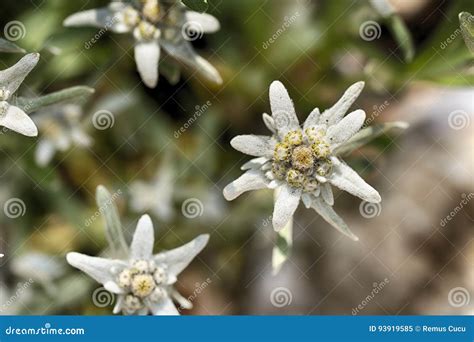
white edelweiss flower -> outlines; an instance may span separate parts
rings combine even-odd
[[[169,221],[174,216],[173,203],[174,184],[173,179],[174,175],[174,171],[168,162],[164,162],[162,167],[157,172],[154,178],[151,182],[137,181],[133,182],[130,186],[130,192],[131,198],[130,203],[132,211],[139,213],[150,212],[157,217],[165,221]]]
[[[39,54],[33,53],[25,56],[17,63],[8,69],[0,71],[0,125],[23,135],[31,137],[37,136],[38,132],[37,128],[32,120],[23,110],[16,106],[10,104],[9,102],[12,97],[26,77],[36,65],[39,59]]]
[[[336,104],[321,114],[318,107],[311,112],[301,128],[292,102],[287,91],[281,82],[275,81],[270,85],[270,99],[272,115],[263,114],[263,121],[274,135],[270,136],[240,135],[231,140],[231,145],[238,151],[257,157],[243,166],[244,174],[224,188],[223,194],[227,200],[232,200],[247,191],[268,188],[278,189],[273,216],[273,226],[276,231],[281,230],[292,218],[301,199],[307,208],[312,208],[334,227],[354,240],[359,240],[332,208],[334,201],[331,184],[364,200],[375,203],[382,201],[379,193],[369,185],[352,169],[338,158],[336,148],[340,147],[362,128],[365,118],[365,112],[357,109],[345,116],[346,112],[359,95],[364,86],[363,82],[354,83]]]
[[[64,152],[73,146],[88,147],[92,145],[92,139],[84,130],[81,124],[81,120],[83,112],[80,106],[71,104],[57,106],[37,112],[34,120],[42,133],[35,152],[35,160],[38,165],[43,167],[49,164],[57,151]]]
[[[102,28],[118,33],[132,33],[135,39],[135,58],[138,71],[144,83],[151,88],[156,87],[158,80],[158,66],[162,47],[165,52],[176,60],[196,70],[209,80],[218,84],[222,84],[222,79],[217,70],[208,62],[195,52],[190,42],[191,38],[207,33],[214,33],[220,29],[219,21],[212,15],[190,11],[179,1],[144,0],[128,4],[121,2],[113,1],[107,7],[79,12],[68,17],[64,22],[64,26],[92,26]]]
[[[118,296],[113,313],[117,313],[145,315],[150,312],[154,315],[180,315],[172,299],[179,301],[181,297],[177,297],[172,285],[177,282],[177,277],[206,245],[209,238],[207,234],[199,236],[190,242],[178,248],[153,255],[154,237],[154,231],[152,221],[148,215],[143,215],[139,221],[130,248],[130,254],[127,260],[119,260],[88,256],[83,254],[72,252],[67,254],[67,261],[73,266],[79,269],[104,286],[104,288]]]

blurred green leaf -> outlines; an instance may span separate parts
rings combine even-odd
[[[401,17],[397,15],[391,15],[388,19],[388,23],[389,27],[393,34],[396,40],[400,46],[404,54],[405,61],[410,63],[413,59],[414,55],[414,46],[412,36]]]
[[[208,8],[208,1],[206,0],[182,0],[182,1],[186,6],[195,11],[201,12],[205,12]]]
[[[114,203],[114,199],[107,189],[102,186],[98,186],[96,193],[96,199],[99,210],[103,215],[106,226],[106,236],[112,253],[114,257],[125,257],[128,253],[128,247],[125,240],[117,209]]]
[[[273,274],[278,274],[284,264],[291,254],[292,246],[293,224],[293,218],[287,224],[281,231],[277,232],[277,238],[272,254],[272,264]]]
[[[358,148],[366,144],[372,140],[380,136],[385,133],[389,132],[395,129],[406,129],[408,126],[408,124],[404,122],[390,122],[388,123],[379,124],[364,128],[356,134],[346,143],[335,151],[335,155],[346,155]]]
[[[39,109],[39,108],[56,104],[61,103],[84,100],[95,92],[94,88],[90,88],[85,86],[77,86],[69,88],[36,98],[25,98],[21,97],[17,98],[16,103],[19,107],[23,109],[27,113],[31,113]]]

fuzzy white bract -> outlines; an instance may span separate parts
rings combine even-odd
[[[79,12],[68,17],[64,22],[64,26],[91,26],[98,27],[118,33],[131,33],[135,40],[135,59],[138,71],[144,83],[149,87],[154,88],[158,81],[158,66],[162,49],[178,62],[182,63],[194,69],[209,80],[218,84],[222,84],[222,79],[216,69],[208,62],[195,52],[190,42],[190,34],[199,36],[205,33],[213,33],[220,29],[219,21],[212,15],[190,11],[180,1],[158,0],[146,0],[127,3],[114,1],[107,7]],[[188,27],[192,28],[190,33]]]
[[[131,243],[128,260],[116,260],[89,256],[73,252],[67,254],[67,259],[70,264],[84,272],[103,285],[105,289],[118,296],[117,302],[114,309],[114,313],[122,312],[128,315],[145,315],[150,312],[154,315],[178,315],[179,313],[173,301],[182,299],[173,288],[178,276],[207,244],[209,235],[201,235],[192,241],[178,248],[153,255],[154,237],[154,231],[152,221],[148,215],[143,215],[139,221]]]
[[[273,216],[273,226],[276,231],[281,230],[292,218],[301,199],[307,208],[312,208],[334,227],[354,240],[358,239],[333,209],[334,200],[331,184],[368,202],[379,203],[381,199],[377,191],[370,186],[352,169],[338,158],[337,151],[341,147],[362,128],[366,116],[364,111],[357,110],[345,115],[362,90],[365,83],[361,82],[354,83],[336,104],[321,114],[318,108],[314,109],[301,127],[298,120],[293,103],[282,83],[276,80],[270,87],[270,99],[272,115],[263,114],[264,122],[273,135],[269,136],[243,135],[235,137],[230,143],[235,149],[256,158],[243,165],[244,174],[224,189],[224,197],[231,201],[246,191],[266,188],[277,189],[277,195]]]
[[[38,132],[37,128],[31,118],[20,108],[11,104],[10,101],[13,95],[18,89],[27,76],[36,65],[39,59],[39,54],[33,53],[25,56],[17,63],[8,69],[0,71],[0,125],[23,135],[31,137],[37,136]]]

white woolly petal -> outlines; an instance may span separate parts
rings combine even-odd
[[[269,94],[272,113],[279,136],[282,137],[289,131],[294,130],[299,128],[299,122],[295,110],[294,105],[286,89],[282,83],[278,81],[274,81],[271,85]]]
[[[252,156],[261,157],[272,158],[274,150],[276,144],[275,140],[270,137],[265,136],[249,135],[240,135],[233,138],[230,143],[233,148],[241,152]]]
[[[324,183],[326,184],[321,184],[321,186],[319,188],[321,192],[320,191],[320,195],[322,198],[327,204],[332,206],[334,203],[334,198],[331,186],[329,183]]]
[[[27,76],[37,64],[39,60],[40,55],[37,53],[30,53],[22,58],[14,65],[7,69],[0,71],[0,89],[4,89],[9,92],[10,97],[16,91]]]
[[[173,302],[169,297],[166,297],[158,302],[154,302],[148,301],[148,303],[147,303],[152,314],[156,316],[173,316],[180,315],[179,312]]]
[[[137,225],[130,248],[130,255],[131,259],[136,260],[147,260],[152,257],[154,242],[154,230],[153,225],[151,219],[148,215],[143,215],[140,219]]]
[[[318,125],[319,121],[320,113],[319,108],[315,108],[309,115],[305,121],[304,124],[303,129],[305,130],[310,127]]]
[[[355,241],[359,240],[357,236],[352,233],[346,224],[338,214],[333,210],[332,206],[329,205],[323,200],[319,197],[315,197],[312,202],[311,207],[325,220],[342,233]]]
[[[332,157],[331,160],[333,164],[333,168],[331,173],[329,177],[329,182],[333,185],[358,197],[368,202],[377,203],[381,201],[381,198],[378,192],[363,180],[354,170],[344,163],[335,157]]]
[[[226,200],[231,201],[239,196],[243,193],[252,190],[257,190],[267,188],[269,181],[261,171],[257,170],[249,170],[243,174],[238,178],[224,188],[223,193]]]
[[[205,234],[199,236],[190,242],[180,247],[167,251],[158,254],[154,256],[154,259],[157,264],[164,263],[167,267],[167,273],[175,279],[191,262],[202,250],[207,244],[209,240],[209,235]]]
[[[144,83],[150,88],[155,88],[157,84],[158,80],[158,67],[160,55],[160,47],[157,41],[144,41],[142,42],[137,42],[134,49],[135,55],[135,59],[138,71]]]
[[[364,87],[365,83],[361,81],[359,81],[349,87],[337,103],[330,108],[324,111],[319,120],[319,124],[325,124],[331,126],[335,124],[341,120],[344,116],[347,111],[352,105],[360,94]]]
[[[98,282],[104,285],[110,282],[114,282],[116,277],[113,270],[127,267],[126,263],[122,261],[89,256],[78,253],[72,252],[67,254],[67,260],[70,265],[77,268],[85,273]]]
[[[330,127],[327,131],[327,138],[330,143],[333,150],[350,139],[354,135],[358,132],[363,125],[366,117],[365,111],[361,110],[357,110],[352,112],[346,116],[340,121],[336,124]]]
[[[64,20],[63,25],[67,27],[73,27],[88,26],[100,28],[105,28],[116,33],[125,33],[131,31],[131,27],[125,24],[122,10],[123,11],[127,6],[125,4],[118,2],[113,2],[107,7],[82,11],[71,15]]]
[[[241,170],[257,169],[261,168],[264,164],[268,162],[268,159],[264,157],[260,157],[252,159],[241,166]]]
[[[205,13],[200,13],[192,11],[186,11],[185,16],[186,20],[190,26],[194,28],[201,33],[212,33],[217,32],[220,28],[220,24],[218,20],[213,16],[209,14]]]
[[[8,108],[6,113],[2,116],[0,116],[0,126],[3,126],[11,130],[26,136],[33,137],[38,136],[38,130],[35,124],[31,118],[21,109],[15,106],[10,105]]]
[[[177,43],[172,43],[163,39],[159,41],[161,45],[166,52],[174,58],[183,63],[193,68],[202,75],[211,81],[219,85],[223,83],[223,81],[220,75],[216,69],[207,61],[198,55],[197,55],[192,46],[188,41],[182,40]]]
[[[273,226],[276,231],[282,230],[292,217],[298,206],[302,193],[302,189],[294,188],[286,184],[279,188],[277,198],[275,204],[273,215]]]
[[[266,113],[263,113],[262,117],[265,124],[268,129],[274,134],[276,133],[276,129],[275,122],[273,118],[273,117]]]

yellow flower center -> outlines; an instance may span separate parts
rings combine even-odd
[[[309,170],[313,166],[314,162],[314,159],[312,151],[310,148],[304,145],[302,145],[297,147],[293,150],[292,157],[292,165],[297,169],[303,171]]]
[[[151,294],[155,287],[156,286],[152,276],[148,274],[141,274],[134,276],[132,281],[131,283],[131,287],[132,293],[136,296],[141,298],[146,297]]]

